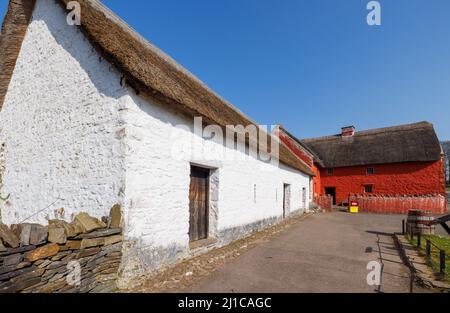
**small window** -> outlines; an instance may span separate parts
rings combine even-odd
[[[375,171],[373,167],[368,167],[366,170],[366,174],[369,175],[374,175],[375,173]]]
[[[328,176],[333,176],[334,173],[334,169],[332,168],[328,168],[327,171]]]
[[[373,186],[371,185],[365,185],[364,187],[365,193],[372,193],[373,191]]]
[[[254,186],[253,191],[254,203],[256,203],[256,196],[257,198],[256,189],[257,185],[255,183]]]

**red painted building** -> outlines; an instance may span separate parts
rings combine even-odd
[[[315,153],[299,140],[292,135],[282,126],[278,126],[275,131],[275,135],[278,135],[281,141],[285,143],[287,147],[293,151],[295,155],[307,164],[312,170],[315,175],[312,180],[312,189],[315,197],[320,194],[317,191],[321,190],[321,170],[324,166],[323,162],[319,159]]]
[[[326,168],[321,170],[321,181],[323,188],[320,192],[330,194],[335,198],[335,204],[339,204],[346,203],[350,194],[393,195],[430,195],[441,194],[445,197],[445,189],[440,181],[442,176],[442,169],[441,162],[417,162],[382,164],[372,164],[348,167],[340,167],[334,168],[331,175]]]
[[[307,157],[307,162],[317,175],[314,179],[314,193],[318,195],[328,194],[333,196],[334,204],[347,204],[350,195],[355,194],[365,196],[381,195],[388,196],[418,196],[441,195],[445,197],[445,163],[441,145],[435,132],[433,125],[427,122],[356,132],[355,126],[344,127],[340,134],[312,139],[299,140],[280,127],[280,139],[287,145],[301,158]]]

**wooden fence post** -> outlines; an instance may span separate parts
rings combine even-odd
[[[431,255],[431,242],[430,240],[426,240],[426,256],[429,258]]]
[[[417,236],[417,240],[418,252],[420,256],[421,246],[421,234],[422,233],[418,232]]]
[[[440,273],[444,275],[445,275],[445,267],[446,269],[445,262],[446,256],[445,251],[441,250],[440,253]]]

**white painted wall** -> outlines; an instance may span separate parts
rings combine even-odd
[[[188,252],[190,163],[218,169],[219,182],[218,221],[218,232],[275,217],[283,217],[283,187],[285,183],[291,185],[291,212],[303,210],[301,191],[304,187],[309,196],[309,176],[281,164],[277,167],[249,158],[243,161],[235,161],[243,157],[240,151],[229,149],[218,143],[199,138],[194,132],[193,120],[170,112],[160,104],[131,95],[125,110],[124,119],[126,126],[125,144],[126,148],[126,195],[125,200],[127,233],[130,246],[139,246],[139,250],[129,250],[128,267],[125,272],[142,274],[161,262],[173,262],[173,258],[185,256]],[[177,145],[186,143],[196,147],[200,146],[207,151],[221,151],[223,148],[232,160],[218,160],[210,159],[211,153],[200,155],[183,154],[174,152],[179,150]],[[184,125],[186,129],[174,129],[178,125]],[[254,196],[254,187],[256,183],[256,203]],[[307,208],[310,201],[307,196]]]
[[[120,85],[120,76],[105,62],[100,62],[98,55],[77,28],[67,24],[63,10],[52,0],[38,0],[33,17],[25,38],[0,116],[1,142],[6,142],[5,153],[6,170],[3,177],[4,186],[1,191],[2,195],[10,194],[10,199],[6,204],[0,201],[3,221],[8,224],[20,222],[32,216],[27,222],[45,223],[46,219],[55,217],[55,209],[64,208],[64,218],[70,220],[72,213],[83,211],[99,217],[109,214],[110,207],[119,201],[119,195],[123,187],[124,169],[120,142],[116,134],[121,125],[118,108],[126,92]],[[48,207],[48,209],[34,216],[37,212]]]
[[[10,202],[2,207],[3,221],[9,224],[19,222],[58,199],[62,199],[48,210],[33,217],[27,221],[44,223],[46,219],[55,217],[53,210],[64,207],[66,220],[74,213],[84,211],[98,217],[107,214],[114,203],[122,202],[125,239],[123,274],[125,278],[143,274],[159,265],[187,255],[188,251],[190,162],[217,168],[219,180],[218,205],[218,232],[263,220],[282,217],[283,211],[283,183],[291,184],[291,212],[302,208],[301,190],[305,187],[309,195],[309,177],[284,165],[276,166],[265,164],[252,158],[241,161],[243,153],[234,149],[224,148],[223,144],[203,139],[194,134],[193,120],[173,112],[151,100],[137,96],[130,90],[120,86],[120,75],[98,56],[77,28],[67,25],[62,9],[52,0],[38,0],[32,22],[26,35],[0,118],[2,142],[6,142],[5,155],[6,168],[2,193],[11,195]],[[211,151],[226,151],[227,158],[205,160],[205,155],[182,154],[177,148],[187,143]],[[256,202],[253,194],[256,183]],[[184,124],[184,129],[174,128]]]

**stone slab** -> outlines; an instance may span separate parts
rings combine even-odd
[[[19,238],[15,235],[13,231],[12,231],[4,224],[0,223],[0,238],[2,239],[3,243],[6,247],[15,248],[16,248],[20,246],[20,242]]]
[[[30,261],[32,262],[49,257],[51,257],[55,255],[59,252],[59,246],[56,244],[48,244],[46,245],[38,248],[34,250],[30,251],[25,254],[25,258]]]
[[[50,227],[48,233],[48,241],[52,243],[61,244],[65,244],[67,240],[66,230],[63,228]]]
[[[120,204],[116,204],[111,208],[110,213],[109,219],[109,223],[108,227],[111,228],[119,228],[121,224],[121,208]]]
[[[84,234],[82,234],[76,237],[75,239],[93,239],[102,237],[106,237],[119,234],[121,233],[121,229],[119,228],[107,228],[109,229],[104,229],[95,231],[90,233]]]
[[[92,217],[86,213],[80,213],[75,216],[75,217],[74,221],[79,225],[80,225],[83,230],[83,233],[88,233],[99,229],[106,228],[106,224],[96,218]]]

